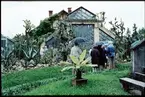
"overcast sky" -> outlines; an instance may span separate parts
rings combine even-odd
[[[72,11],[76,9],[81,6],[82,6],[94,13],[98,13],[102,11],[106,12],[106,14],[105,14],[107,18],[106,21],[107,22],[105,26],[108,28],[110,27],[108,23],[109,21],[114,20],[114,19],[116,16],[119,21],[122,17],[122,21],[124,21],[125,25],[125,27],[129,27],[132,31],[132,27],[135,22],[138,28],[140,28],[145,27],[145,3],[142,1],[128,1],[130,2],[124,1],[116,1],[118,2],[110,1],[102,1],[104,2],[98,1],[61,1],[57,2],[51,1],[26,1],[2,1],[1,4],[1,32],[2,34],[11,38],[13,38],[16,34],[20,33],[24,33],[24,31],[25,31],[23,26],[24,22],[22,20],[28,19],[36,26],[38,26],[40,22],[40,20],[42,20],[47,17],[48,17],[48,12],[49,10],[53,10],[53,13],[56,13],[64,9],[66,12],[68,7],[72,7]]]

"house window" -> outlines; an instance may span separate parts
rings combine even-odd
[[[94,40],[94,25],[92,24],[74,24],[72,25],[73,29],[73,32],[76,38],[77,37],[84,37],[87,41],[84,45],[86,49],[90,49],[92,47]]]

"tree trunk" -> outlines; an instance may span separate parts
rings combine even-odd
[[[82,73],[80,69],[76,69],[76,79],[82,79]]]

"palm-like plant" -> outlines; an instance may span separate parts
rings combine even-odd
[[[85,56],[86,56],[86,50],[84,50],[79,57],[79,58],[76,57],[72,55],[70,55],[70,57],[73,63],[70,63],[70,62],[64,62],[64,61],[61,61],[59,64],[70,65],[65,67],[61,71],[69,70],[69,69],[75,69],[76,72],[76,79],[81,79],[82,78],[81,76],[82,76],[81,69],[83,66],[91,66],[91,64],[88,64],[89,61],[89,58],[87,58],[85,59]],[[84,59],[85,59],[85,60]]]

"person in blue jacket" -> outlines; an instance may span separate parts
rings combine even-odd
[[[115,48],[112,41],[109,41],[108,44],[107,49],[106,47],[108,60],[109,68],[110,69],[116,68],[115,67]]]

